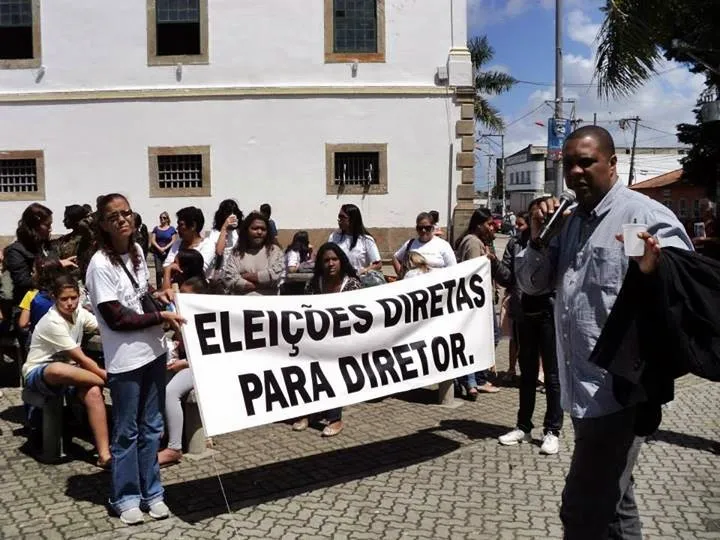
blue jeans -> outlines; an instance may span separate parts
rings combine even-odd
[[[456,384],[468,390],[482,386],[487,383],[491,373],[491,370],[487,369],[459,377],[456,381]],[[493,320],[494,342],[495,348],[499,344],[501,336],[501,331],[498,316],[498,314],[494,312]]]
[[[108,374],[108,384],[112,401],[113,430],[111,445],[112,460],[110,505],[118,514],[141,505],[146,507],[163,500],[164,490],[161,483],[159,463],[157,458],[163,429],[162,411],[165,399],[166,358],[164,354],[152,362],[132,371],[116,374]]]

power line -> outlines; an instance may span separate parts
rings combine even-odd
[[[543,107],[547,105],[549,106],[546,102],[542,102],[539,106],[520,117],[505,126],[506,129],[524,119],[539,110]]]
[[[668,135],[677,136],[677,133],[673,133],[652,127],[645,124],[640,124],[640,127],[642,127],[649,130],[661,133]]]
[[[515,83],[535,86],[548,87],[552,87],[556,84],[553,82],[545,82],[535,81],[521,80],[517,79]],[[598,83],[592,82],[587,83],[564,83],[563,86],[568,87],[583,87],[581,88],[589,87],[598,86]],[[682,65],[671,68],[655,73],[656,76],[660,76],[684,68]]]

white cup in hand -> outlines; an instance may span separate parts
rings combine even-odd
[[[647,232],[647,224],[631,223],[633,224],[623,224],[622,227],[623,231],[624,249],[625,255],[629,257],[639,257],[644,255],[645,247],[645,241],[637,236],[641,233]]]

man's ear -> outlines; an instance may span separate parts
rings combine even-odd
[[[609,160],[609,164],[613,167],[615,167],[617,164],[617,157],[614,153],[610,158]]]

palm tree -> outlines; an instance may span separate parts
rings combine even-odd
[[[494,49],[490,46],[486,35],[469,39],[468,48],[470,52],[473,66],[475,94],[474,111],[476,120],[485,126],[495,131],[501,132],[504,128],[504,122],[498,110],[490,104],[486,96],[502,94],[510,90],[517,81],[511,75],[496,71],[481,71],[482,67],[494,57]]]
[[[599,95],[604,97],[629,95],[657,73],[657,67],[663,58],[689,63],[694,71],[705,71],[685,49],[677,47],[676,37],[703,51],[702,56],[711,63],[717,60],[718,41],[716,20],[720,13],[717,2],[709,2],[705,0],[606,0],[606,5],[601,9],[605,17],[598,36],[598,47],[596,57],[596,73]]]

